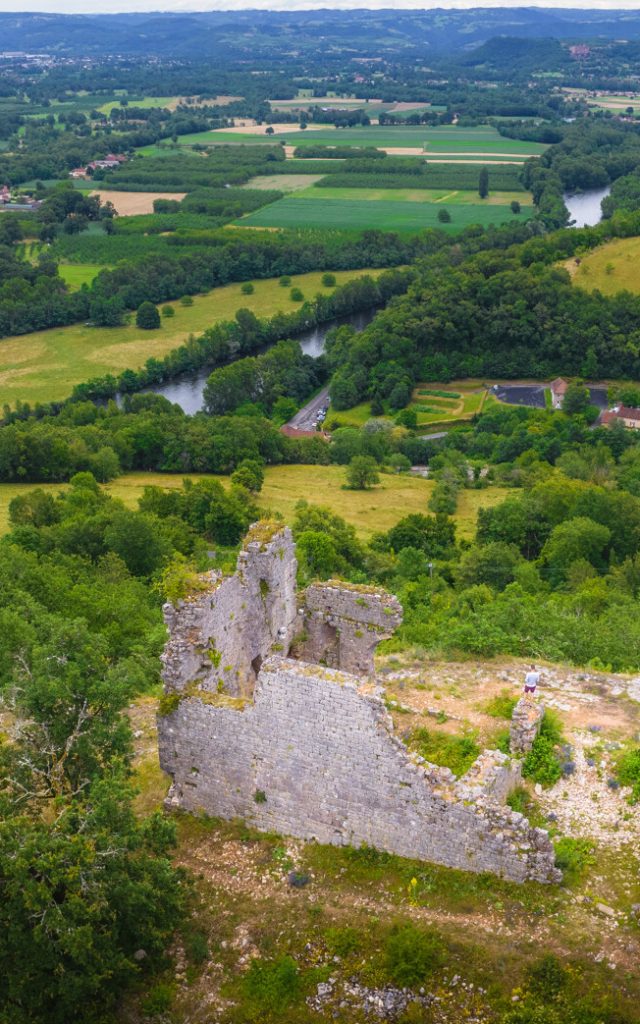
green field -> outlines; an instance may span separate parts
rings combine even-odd
[[[258,500],[264,509],[281,514],[288,524],[294,519],[296,503],[302,499],[325,505],[354,525],[360,535],[367,538],[375,532],[387,530],[409,513],[426,513],[434,482],[405,474],[382,474],[378,486],[368,491],[342,490],[346,472],[343,467],[289,465],[266,468],[264,486]],[[155,473],[134,473],[122,476],[107,486],[109,493],[119,498],[130,508],[135,508],[145,486],[154,485],[170,488],[180,487],[184,478],[179,475]],[[457,510],[455,517],[460,536],[468,538],[474,536],[478,509],[496,504],[509,492],[499,487],[481,490],[461,490]],[[0,484],[0,535],[8,529],[8,510],[10,501],[16,496],[40,486],[35,484]],[[66,485],[42,485],[44,490],[58,493]],[[197,474],[188,474],[189,479],[204,479]],[[229,478],[218,477],[225,485]]]
[[[61,264],[59,267],[59,275],[67,284],[71,291],[79,290],[83,284],[90,284],[101,270],[106,269],[105,267],[99,265],[87,264]]]
[[[385,231],[417,232],[427,228],[440,228],[451,233],[456,233],[471,225],[487,226],[513,220],[515,216],[521,219],[529,218],[532,211],[526,208],[518,215],[514,215],[509,206],[483,204],[479,197],[476,203],[455,206],[450,212],[452,222],[443,224],[438,221],[438,212],[446,204],[399,201],[383,201],[331,199],[308,197],[301,198],[296,194],[279,200],[248,215],[235,222],[240,227],[294,228],[315,228],[331,230],[360,230],[376,228]]]
[[[640,260],[640,237],[633,237],[625,239],[618,239],[605,244],[580,257],[580,264],[573,258],[565,262],[564,266],[568,269],[575,284],[589,291],[597,289],[606,295],[612,295],[624,290],[640,294],[640,277],[638,273],[638,264]]]
[[[170,104],[180,99],[176,96],[151,97],[139,98],[127,96],[128,102],[130,106],[142,109],[148,109],[156,107],[169,107]],[[113,101],[104,103],[100,106],[95,108],[101,113],[109,115],[113,107],[118,107],[121,99],[118,97]]]
[[[74,385],[104,374],[139,368],[150,356],[161,357],[187,340],[190,334],[200,334],[216,322],[232,318],[240,307],[248,308],[261,317],[270,317],[281,311],[293,311],[300,305],[290,299],[290,288],[281,288],[276,279],[254,281],[255,292],[244,296],[238,283],[215,289],[207,294],[195,297],[193,307],[182,307],[179,302],[172,303],[176,316],[162,319],[162,326],[156,331],[141,331],[133,324],[116,328],[94,328],[80,324],[0,340],[0,403],[14,404],[18,400],[34,403],[63,399],[69,395]],[[306,299],[313,299],[318,292],[329,294],[334,288],[324,288],[321,282],[322,272],[315,272],[292,277],[292,286],[300,287]],[[336,272],[337,286],[369,272],[374,277],[380,270],[357,270]]]
[[[296,192],[295,199],[314,200],[320,199],[327,200],[394,202],[432,203],[444,206],[470,205],[484,207],[493,205],[506,206],[514,200],[530,207],[533,203],[532,196],[526,192],[491,192],[486,200],[480,200],[477,190],[459,190],[418,188],[414,189],[356,188],[336,188],[321,186],[314,186]]]
[[[313,129],[303,132],[293,127],[277,130],[273,136],[254,134],[248,129],[241,133],[232,133],[223,129],[181,136],[180,141],[181,145],[206,144],[254,144],[258,142],[271,143],[285,140],[290,144],[302,147],[322,145],[373,146],[383,148],[409,148],[418,149],[434,156],[450,154],[456,159],[467,157],[523,160],[530,156],[540,155],[547,147],[543,145],[504,138],[492,127],[461,128],[450,126],[432,128],[417,126],[367,126],[344,129],[331,128]]]

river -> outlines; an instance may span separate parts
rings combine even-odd
[[[203,409],[203,391],[213,367],[205,367],[193,374],[186,375],[144,390],[162,395],[171,402],[179,405],[185,413],[192,415]],[[299,342],[304,353],[316,359],[324,350],[326,336],[333,328],[347,324],[351,325],[359,333],[374,319],[378,308],[373,308],[320,324],[293,337]]]
[[[572,225],[578,228],[597,225],[602,219],[601,201],[610,194],[611,188],[609,187],[572,194],[564,194],[564,201],[569,211],[571,221],[576,223]]]

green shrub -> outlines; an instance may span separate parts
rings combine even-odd
[[[299,302],[304,299],[304,295],[300,288],[295,287],[290,290],[290,297],[292,301]]]
[[[595,863],[595,859],[593,855],[594,849],[592,842],[588,839],[580,838],[562,837],[555,842],[555,862],[557,867],[564,872],[565,882],[575,882],[581,877],[589,866]]]
[[[623,754],[620,758],[616,766],[616,775],[621,784],[626,786],[630,786],[632,791],[631,800],[634,803],[640,801],[640,746]]]
[[[449,734],[437,732],[431,732],[425,728],[417,728],[413,733],[410,739],[410,746],[427,760],[434,764],[449,768],[457,776],[464,775],[479,755],[481,750],[474,739],[468,736],[453,736]]]
[[[175,310],[173,306],[169,305],[162,306],[162,316],[166,318],[170,318],[175,316]]]
[[[187,307],[193,306],[194,302],[193,297],[189,295],[185,295],[181,297],[180,302],[182,306]]]
[[[286,275],[279,278],[279,285],[282,287],[289,287],[291,284],[291,277]]]
[[[274,961],[253,960],[249,969],[242,982],[243,993],[251,1019],[262,1020],[264,1014],[277,1013],[297,1000],[301,993],[301,981],[296,962],[286,954]]]
[[[536,738],[531,749],[524,759],[522,773],[525,778],[529,778],[542,785],[550,786],[557,782],[562,773],[560,761],[556,752],[555,744],[545,737],[541,735]]]
[[[384,949],[385,967],[389,980],[400,987],[417,987],[425,981],[446,962],[446,949],[442,938],[435,929],[421,928],[411,924],[394,925],[387,938]]]
[[[250,282],[244,282],[241,286],[241,293],[247,295],[254,294],[254,285]]]
[[[336,276],[332,273],[327,272],[322,275],[321,280],[322,284],[325,288],[334,287],[336,284]]]
[[[483,708],[484,712],[492,717],[510,720],[512,717],[513,711],[518,701],[517,697],[513,695],[511,691],[507,689],[503,689],[500,693],[492,698]]]
[[[175,994],[175,986],[167,982],[159,982],[152,988],[142,1004],[143,1014],[148,1017],[152,1017],[167,1013],[171,1008]]]
[[[562,765],[557,748],[563,740],[561,722],[557,715],[549,710],[545,710],[540,732],[531,749],[524,760],[522,770],[523,776],[543,785],[550,786],[559,780],[562,774]]]
[[[139,306],[136,315],[136,326],[141,329],[147,330],[151,330],[159,328],[161,323],[160,316],[156,306],[152,302],[146,301]]]

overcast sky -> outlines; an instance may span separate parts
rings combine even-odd
[[[640,12],[640,0],[537,0],[479,0],[0,0],[0,12],[42,12],[79,14],[154,11],[160,10],[177,12],[192,11],[253,9],[302,10],[321,8],[372,8],[400,9],[469,8],[531,7],[563,8],[568,7],[587,9],[612,10],[626,9]]]

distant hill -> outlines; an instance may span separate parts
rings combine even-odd
[[[92,15],[0,14],[0,51],[45,52],[75,56],[104,54],[172,56],[189,59],[223,57],[227,59],[258,58],[281,52],[338,54],[347,50],[355,56],[404,52],[423,56],[452,54],[482,46],[495,36],[591,42],[640,38],[640,13],[531,8],[411,11],[325,11],[274,12],[244,11],[168,14]]]

